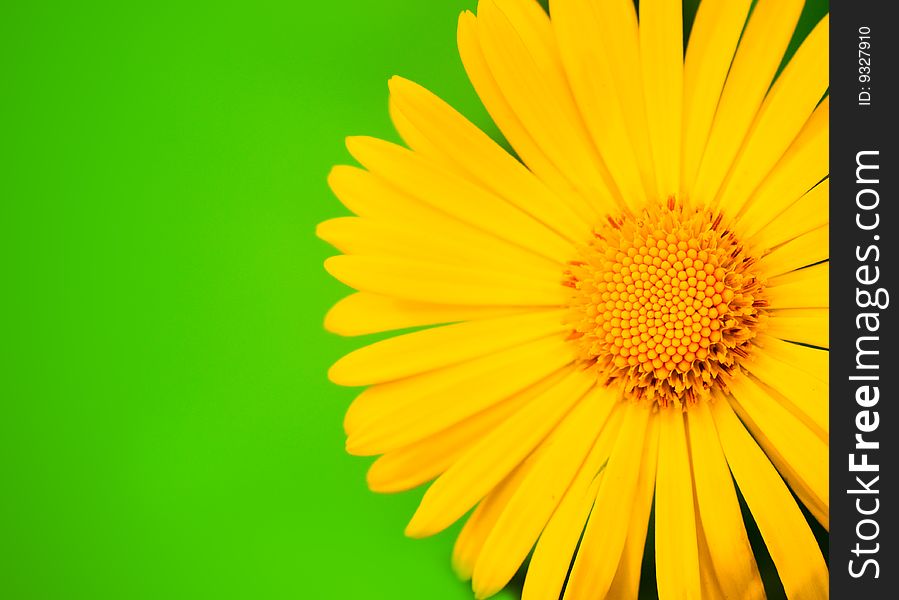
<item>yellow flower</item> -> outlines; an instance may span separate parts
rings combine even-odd
[[[638,16],[631,0],[552,0],[549,17],[533,0],[481,0],[476,14],[462,13],[457,34],[461,56],[473,85],[520,162],[433,94],[400,77],[390,80],[390,115],[409,149],[371,138],[349,138],[348,149],[365,169],[338,165],[329,176],[332,190],[356,216],[323,222],[317,233],[344,253],[326,261],[327,271],[359,292],[342,300],[327,314],[326,327],[337,334],[356,335],[434,325],[362,347],[339,360],[328,375],[338,385],[367,386],[346,413],[347,449],[355,455],[380,455],[367,478],[373,491],[395,492],[433,481],[406,531],[413,538],[438,533],[473,509],[455,545],[453,566],[481,598],[499,592],[532,553],[523,590],[524,599],[636,598],[650,515],[654,511],[656,573],[660,598],[762,598],[764,592],[738,502],[738,488],[755,520],[789,598],[826,598],[828,568],[794,495],[825,528],[828,520],[828,97],[828,17],[811,32],[781,74],[775,76],[801,12],[801,0],[759,0],[750,14],[750,0],[706,0],[700,5],[685,54],[678,0],[640,0]]]

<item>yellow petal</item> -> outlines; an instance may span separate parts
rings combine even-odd
[[[471,579],[475,564],[487,537],[490,533],[512,494],[517,490],[524,478],[531,468],[539,452],[527,458],[519,465],[478,504],[464,525],[454,545],[452,561],[455,572],[463,580]]]
[[[604,469],[619,433],[626,407],[625,403],[618,403],[599,435],[589,454],[548,522],[537,543],[529,565],[522,594],[522,600],[542,600],[546,598],[558,598],[571,564],[572,557],[591,510],[603,477]]]
[[[680,0],[641,0],[639,5],[640,17],[639,33],[641,42],[640,53],[648,123],[654,162],[658,177],[658,197],[663,198],[680,193],[681,150],[682,146],[683,81],[683,42],[682,9]]]
[[[344,426],[348,435],[353,435],[376,422],[391,418],[428,398],[445,393],[449,389],[465,381],[472,381],[494,372],[531,353],[542,354],[546,356],[565,352],[566,346],[558,336],[549,336],[530,343],[515,346],[454,365],[398,380],[372,386],[364,390],[349,407],[345,417]]]
[[[524,277],[557,280],[561,269],[560,264],[510,248],[508,252],[495,252],[466,238],[436,236],[427,231],[410,228],[399,223],[354,217],[340,217],[319,224],[316,231],[318,236],[333,245],[345,254],[355,255],[384,256],[446,265],[465,266],[476,264],[486,270],[492,269],[500,273],[514,273]]]
[[[519,119],[490,70],[481,47],[478,18],[468,10],[460,14],[457,36],[460,55],[467,75],[491,117],[528,168],[557,193],[562,200],[579,215],[582,220],[589,223],[595,222],[596,212],[585,197],[575,190],[572,184],[552,162]]]
[[[655,546],[656,572],[659,596],[661,600],[673,598],[700,598],[699,559],[693,492],[689,483],[692,479],[690,460],[687,447],[684,413],[676,407],[659,410],[660,431],[655,503]]]
[[[558,422],[582,397],[594,382],[595,378],[578,369],[572,369],[563,381],[532,401],[472,448],[430,486],[405,532],[411,537],[424,537],[441,531],[458,519],[494,487],[542,441]]]
[[[708,140],[714,116],[731,63],[751,5],[751,0],[703,0],[699,5],[691,30],[684,65],[684,103],[682,180],[685,184],[694,180]]]
[[[541,223],[482,187],[453,173],[432,160],[397,145],[370,137],[349,137],[346,144],[353,156],[370,171],[410,196],[444,213],[516,245],[561,262],[569,260],[573,249],[572,244]]]
[[[817,108],[787,151],[755,191],[745,206],[739,220],[740,230],[746,238],[759,232],[789,207],[827,176],[829,165],[829,97],[826,97]],[[783,224],[791,228],[804,228],[803,223],[792,222]],[[827,217],[826,211],[816,218]],[[801,229],[793,235],[802,233]]]
[[[559,263],[499,238],[475,226],[464,222],[437,208],[415,199],[371,173],[359,168],[347,166],[335,166],[329,175],[328,181],[331,188],[344,205],[359,216],[381,222],[391,223],[396,227],[408,231],[423,232],[432,237],[448,240],[464,240],[466,244],[486,257],[491,255],[504,264],[518,264],[523,268],[530,265],[540,268]],[[569,254],[564,261],[571,259]]]
[[[603,480],[599,490],[579,548],[564,596],[566,600],[576,600],[583,598],[604,597],[609,589],[621,559],[630,522],[650,415],[650,410],[635,403],[629,403],[614,447],[603,475]]]
[[[818,381],[825,382],[829,381],[829,352],[814,348],[810,348],[778,339],[767,334],[759,334],[752,342],[761,347],[765,353],[798,369],[804,373],[804,377],[812,377]]]
[[[573,362],[575,356],[570,344],[559,336],[551,344],[551,338],[517,346],[500,356],[496,368],[456,382],[391,412],[383,412],[381,418],[371,420],[351,431],[347,440],[347,451],[357,455],[372,455],[398,448],[436,433],[513,395]]]
[[[735,401],[734,408],[765,452],[803,503],[821,524],[827,527],[829,502],[828,445],[785,407],[774,399],[769,391],[748,377],[739,377],[729,384],[731,394]],[[828,397],[824,396],[820,401],[825,403]]]
[[[799,600],[826,599],[828,595],[828,574],[827,567],[806,520],[777,472],[739,421],[726,401],[717,401],[712,404],[712,410],[720,441],[732,473],[751,512],[774,562],[788,598]]]
[[[783,244],[762,258],[759,264],[764,274],[769,277],[775,276],[816,263],[829,259],[829,228],[825,225]]]
[[[414,199],[365,170],[357,167],[340,165],[333,167],[328,177],[329,186],[344,206],[357,215],[387,221],[393,220],[398,222],[411,224],[418,228],[422,228],[443,234],[448,233],[444,228],[449,228],[450,232],[459,227],[477,234],[478,230],[464,224],[433,208]]]
[[[706,205],[713,201],[735,158],[766,93],[784,54],[804,4],[804,0],[760,0],[755,6],[741,39],[726,81],[715,116],[707,145],[694,183],[687,186],[688,193],[695,202]]]
[[[752,224],[747,219],[741,218],[740,223],[748,234],[748,241],[754,243],[763,248],[774,248],[799,236],[829,223],[829,179],[826,179],[804,194],[780,213],[775,215],[774,220],[766,223],[760,223],[761,229],[756,229],[757,220]],[[771,210],[778,210],[773,205]]]
[[[412,82],[395,76],[388,80],[388,85],[391,90],[388,100],[388,112],[395,129],[407,147],[418,153],[440,164],[460,176],[467,177],[466,172],[441,147],[439,138],[435,139],[436,136],[428,136],[426,132],[432,131],[437,123],[425,123],[419,120],[413,121],[415,114],[410,115],[411,110],[408,106],[404,107],[398,99],[398,94],[393,91],[397,81]]]
[[[719,205],[730,214],[737,214],[747,200],[749,195],[778,161],[802,128],[824,94],[829,84],[829,17],[825,16],[803,42],[769,92],[753,124],[721,194]]]
[[[535,312],[533,308],[466,306],[424,303],[399,299],[366,292],[357,292],[338,301],[325,316],[324,327],[330,332],[345,336],[356,336],[405,328],[490,318],[527,312]]]
[[[779,309],[796,308],[825,308],[829,306],[829,263],[824,263],[788,273],[769,280],[766,289],[766,294],[771,308]]]
[[[767,333],[780,339],[825,348],[829,348],[829,309],[823,308],[816,309],[791,309],[771,311],[767,324]]]
[[[634,2],[627,0],[605,0],[601,2],[581,3],[585,21],[595,23],[596,29],[586,34],[591,43],[602,45],[610,63],[610,84],[614,84],[615,94],[619,99],[623,113],[622,117],[637,158],[644,186],[648,192],[655,189],[656,175],[651,152],[643,87],[638,83],[642,81],[640,61],[634,59],[640,55],[640,45],[638,23]],[[590,20],[586,13],[592,13],[594,17]]]
[[[368,470],[367,481],[370,489],[375,492],[390,493],[411,489],[435,478],[447,469],[475,443],[495,427],[515,412],[541,390],[541,385],[535,385],[518,394],[440,432],[404,447],[388,452],[376,460]]]
[[[621,203],[620,197],[600,156],[589,138],[564,76],[548,18],[534,1],[503,1],[501,7],[492,0],[481,0],[478,5],[478,27],[481,47],[489,68],[513,109],[536,142],[576,189],[590,198],[595,218]]]
[[[467,322],[427,329],[386,339],[358,349],[344,356],[333,365],[329,371],[330,380],[341,385],[366,385],[399,379],[437,368],[454,364],[565,330],[563,323],[564,311],[554,311],[550,310]]]
[[[528,306],[557,307],[565,304],[569,296],[568,289],[561,284],[562,276],[557,280],[536,280],[509,273],[500,274],[476,267],[459,267],[399,258],[343,255],[329,258],[324,263],[325,269],[334,277],[343,283],[357,290],[425,303],[439,303],[475,306]]]
[[[565,418],[541,446],[541,454],[518,489],[510,499],[485,543],[474,570],[473,587],[478,598],[488,597],[498,592],[511,580],[533,546],[567,488],[582,465],[615,404],[620,399],[617,392],[604,387],[595,387],[585,397]]]
[[[651,418],[642,458],[637,491],[630,519],[626,542],[617,571],[607,595],[608,598],[636,598],[638,594],[649,519],[654,497],[657,469],[659,430],[659,418]]]
[[[648,190],[655,198],[655,183],[647,168],[643,173],[628,130],[621,94],[612,70],[611,58],[604,45],[601,30],[596,18],[596,12],[591,4],[572,0],[554,0],[552,7],[552,24],[575,99],[591,135],[625,202],[634,210],[645,204]]]
[[[701,595],[701,600],[727,600],[714,569],[712,559],[704,531],[698,515],[696,519],[699,552],[699,556]],[[739,597],[743,597],[742,592]],[[747,597],[751,597],[747,593]]]
[[[407,141],[413,149],[454,167],[464,176],[526,212],[579,245],[592,224],[582,219],[538,178],[483,132],[435,95],[419,85],[399,77],[390,79],[391,101],[427,143]]]
[[[738,500],[729,469],[720,445],[708,403],[701,402],[687,410],[689,440],[697,507],[713,570],[726,598],[764,599],[765,595],[761,579],[746,531]]]
[[[749,360],[742,365],[756,378],[780,394],[775,398],[788,409],[823,441],[827,443],[829,428],[829,412],[828,407],[829,389],[828,382],[809,377],[801,370],[786,362],[779,360],[770,353],[761,350],[752,353]]]

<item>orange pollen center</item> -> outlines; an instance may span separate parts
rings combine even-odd
[[[666,203],[648,208],[637,216],[626,214],[595,229],[593,237],[583,249],[581,260],[571,261],[564,284],[572,288],[571,339],[578,345],[580,358],[607,385],[622,384],[627,398],[654,402],[661,406],[686,406],[710,395],[715,387],[726,389],[726,379],[737,371],[741,360],[748,358],[754,336],[767,316],[763,281],[759,278],[754,257],[748,256],[740,242],[718,213],[679,206],[672,197]]]

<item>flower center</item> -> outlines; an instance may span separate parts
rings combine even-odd
[[[626,398],[683,407],[707,397],[715,387],[726,389],[726,379],[750,353],[752,339],[766,316],[764,285],[755,267],[757,259],[746,254],[743,246],[718,212],[682,206],[672,196],[667,202],[644,209],[641,214],[608,218],[608,223],[594,229],[593,237],[582,250],[580,260],[572,261],[564,284],[574,289],[571,302],[571,338],[578,346],[581,363],[597,370],[597,377],[608,385],[621,384]]]

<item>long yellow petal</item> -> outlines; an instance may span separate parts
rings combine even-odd
[[[388,86],[391,90],[388,99],[388,113],[395,129],[407,147],[418,153],[440,164],[445,168],[462,177],[469,177],[468,173],[442,149],[439,138],[435,140],[435,136],[428,136],[425,132],[432,131],[437,124],[433,123],[424,124],[420,121],[413,121],[414,115],[410,116],[411,108],[402,106],[393,88],[397,86],[397,81],[410,82],[398,76],[393,76],[388,82]]]
[[[433,237],[449,240],[464,240],[465,244],[487,256],[493,256],[504,264],[534,265],[538,269],[558,262],[501,239],[471,224],[466,223],[435,207],[414,198],[369,172],[359,168],[347,166],[335,166],[329,175],[328,183],[335,194],[347,208],[359,216],[381,222],[388,222],[405,230],[423,232]],[[564,261],[571,259],[570,254]]]
[[[577,600],[584,598],[604,597],[609,589],[622,556],[634,501],[651,411],[635,403],[629,403],[613,450],[603,476],[603,480],[598,493],[579,548],[564,596],[566,600]]]
[[[746,531],[730,472],[721,447],[707,402],[701,402],[687,410],[689,440],[697,507],[714,572],[726,598],[764,599],[765,595],[761,579]]]
[[[367,473],[367,482],[372,492],[391,493],[411,489],[435,478],[445,471],[475,443],[500,423],[510,416],[542,390],[542,385],[538,384],[467,419],[433,435],[404,447],[386,453],[373,463]],[[555,378],[546,378],[547,383]]]
[[[441,390],[421,398],[397,411],[383,414],[382,418],[370,421],[349,433],[346,450],[355,455],[372,455],[398,448],[438,432],[505,399],[548,376],[574,361],[574,353],[567,342],[559,337],[553,345],[538,341],[523,345],[503,354],[502,365],[473,377],[453,383]]]
[[[620,93],[616,86],[609,55],[604,45],[593,7],[588,3],[571,0],[554,0],[552,7],[552,24],[576,101],[594,142],[599,151],[626,203],[635,210],[645,204],[648,190],[655,197],[654,178],[644,177],[627,128]]]
[[[446,265],[465,266],[477,264],[484,269],[492,269],[500,273],[514,273],[522,276],[552,280],[558,279],[561,268],[559,264],[536,256],[530,257],[514,250],[504,253],[495,253],[464,238],[437,236],[430,232],[411,228],[394,222],[354,217],[339,217],[318,224],[316,232],[319,237],[333,245],[343,253],[353,255],[384,256]]]
[[[829,412],[828,408],[829,388],[828,383],[808,376],[800,369],[771,355],[763,350],[753,353],[743,365],[752,375],[780,394],[776,398],[814,432],[826,443],[829,430]]]
[[[829,229],[825,225],[783,244],[762,258],[759,263],[761,269],[766,276],[771,277],[786,273],[809,265],[823,261],[829,258]]]
[[[787,151],[755,191],[743,209],[743,213],[739,219],[740,232],[747,237],[765,228],[768,224],[826,177],[829,169],[829,97],[825,97],[817,108]],[[802,223],[790,223],[791,227],[803,227]],[[826,211],[819,216],[827,216]]]
[[[440,223],[448,220],[437,211],[425,206],[386,184],[367,171],[358,167],[343,165],[338,165],[333,167],[328,176],[328,185],[344,206],[356,215],[374,217],[389,217],[393,214],[401,218],[412,222],[418,216],[422,224]]]
[[[575,243],[582,243],[586,232],[592,224],[583,220],[539,179],[482,131],[442,100],[424,88],[406,79],[395,77],[390,80],[391,100],[398,110],[427,141],[426,146],[407,141],[413,149],[456,167],[460,173],[546,224]]]
[[[656,483],[660,418],[651,418],[642,458],[637,491],[630,518],[626,542],[617,571],[607,595],[608,598],[637,598],[639,590],[643,559],[648,530],[648,524],[653,502]]]
[[[594,223],[597,213],[588,200],[580,192],[576,191],[572,183],[550,159],[528,131],[516,114],[490,70],[483,52],[480,40],[480,29],[477,17],[469,11],[465,11],[460,15],[457,33],[457,41],[460,54],[466,73],[491,117],[528,168],[550,187],[559,194],[560,198],[586,222]]]
[[[561,284],[562,276],[557,280],[533,280],[514,274],[500,274],[476,267],[459,267],[398,258],[342,255],[329,258],[324,263],[325,269],[335,278],[356,290],[375,293],[396,298],[427,303],[442,303],[475,306],[527,306],[556,307],[563,306],[569,298],[569,290]]]
[[[692,486],[688,484],[692,479],[691,469],[685,430],[685,418],[682,411],[674,407],[659,410],[660,430],[655,505],[655,544],[656,574],[660,600],[675,598],[699,598],[701,594],[699,576],[699,557],[693,491]]]
[[[803,372],[805,377],[810,377],[825,383],[829,380],[829,352],[814,348],[810,348],[778,339],[768,334],[764,333],[757,335],[752,342],[761,347],[765,353],[779,360],[787,363]]]
[[[755,520],[776,567],[788,598],[799,600],[827,599],[828,595],[828,571],[821,552],[805,519],[776,470],[737,418],[727,402],[720,400],[712,404],[712,410],[720,441],[732,473]]]
[[[432,328],[386,339],[353,351],[336,362],[329,371],[330,380],[341,385],[366,385],[394,380],[437,368],[450,365],[565,330],[563,323],[564,311],[541,311],[532,313],[487,319]]]
[[[452,558],[453,568],[458,576],[464,580],[470,580],[478,557],[485,541],[492,530],[512,494],[516,491],[533,465],[539,453],[539,451],[526,459],[520,464],[477,505],[463,527],[454,545]]]
[[[719,205],[730,214],[737,214],[753,190],[778,161],[802,128],[824,94],[829,84],[829,17],[825,16],[803,42],[775,83],[765,99],[721,193]]]
[[[564,76],[552,35],[549,19],[544,15],[534,17],[536,11],[543,12],[535,2],[502,2],[502,7],[492,0],[481,0],[478,5],[478,19],[481,47],[491,72],[514,110],[535,140],[577,189],[592,199],[596,216],[615,208],[621,199],[601,158],[589,138]],[[531,17],[523,13],[530,9]]]
[[[583,463],[619,397],[619,393],[600,385],[592,389],[585,397],[565,418],[541,447],[541,454],[516,492],[510,499],[484,545],[473,574],[473,588],[478,598],[489,597],[503,588],[514,575],[533,546],[561,498]]]
[[[532,401],[472,448],[430,486],[405,532],[411,537],[424,537],[439,532],[458,519],[494,487],[541,442],[560,420],[594,383],[595,378],[575,367],[563,381]]]
[[[655,189],[656,174],[651,151],[643,86],[638,84],[642,81],[642,69],[639,60],[634,59],[640,55],[638,20],[634,4],[631,0],[605,0],[601,2],[583,2],[583,10],[592,12],[596,30],[590,37],[593,44],[601,44],[609,58],[611,71],[610,78],[622,107],[624,122],[638,161],[644,184],[648,192]]]
[[[444,393],[448,389],[465,381],[471,381],[497,370],[532,352],[538,354],[549,355],[565,350],[558,336],[549,336],[534,342],[515,346],[447,367],[422,373],[414,376],[369,387],[360,393],[350,406],[345,416],[344,425],[347,435],[352,435],[377,421],[387,419],[414,406],[425,398]]]
[[[767,91],[784,54],[804,4],[804,0],[759,0],[755,6],[741,39],[726,81],[711,130],[709,139],[694,183],[686,188],[694,201],[704,205],[710,204],[714,199],[735,158]]]
[[[355,336],[426,325],[445,324],[456,322],[490,318],[527,312],[534,312],[534,308],[518,307],[498,307],[464,306],[424,303],[404,300],[366,292],[357,292],[338,301],[327,313],[324,320],[324,329],[342,336]]]
[[[640,17],[639,32],[641,45],[640,52],[647,117],[654,161],[658,177],[658,197],[663,198],[680,193],[683,99],[683,42],[682,9],[680,0],[641,0],[639,7]]]
[[[724,84],[751,5],[751,0],[703,0],[699,5],[691,30],[684,65],[684,97],[682,183],[692,182],[697,174]]]
[[[453,173],[432,160],[400,146],[371,137],[351,137],[346,139],[349,152],[367,169],[407,194],[457,219],[519,246],[561,262],[569,260],[573,249],[571,243],[546,226],[482,187]]]
[[[461,222],[451,216],[413,198],[362,168],[345,165],[334,166],[328,176],[328,184],[337,197],[350,211],[359,216],[388,221],[392,220],[401,223],[407,223],[419,228],[444,234],[459,230],[471,232],[486,238],[487,234]]]
[[[702,524],[697,513],[696,520],[699,551],[699,556],[701,595],[701,600],[727,600],[714,569],[713,562],[708,544]],[[743,597],[741,592],[739,597]]]
[[[620,427],[626,408],[625,403],[618,403],[598,437],[589,454],[548,522],[537,543],[529,565],[522,594],[522,600],[542,600],[546,598],[558,598],[571,564],[572,558],[602,482],[605,466],[620,432]]]
[[[769,212],[763,218],[759,213],[759,219],[751,223],[748,219],[749,214],[739,220],[740,224],[748,234],[748,241],[757,245],[762,248],[772,248],[789,241],[799,236],[829,223],[829,177],[804,194],[780,213],[775,215],[772,221],[765,223],[757,223],[760,219],[768,218]],[[775,211],[777,207],[769,207]]]
[[[827,443],[819,437],[785,407],[774,399],[767,390],[748,377],[738,377],[729,385],[736,410],[759,444],[797,495],[821,524],[827,527],[829,502],[828,449]],[[826,396],[820,400],[826,403]]]
[[[826,348],[829,348],[829,309],[823,308],[816,309],[791,309],[771,311],[767,324],[766,332],[770,335],[784,340]]]
[[[770,306],[777,309],[796,308],[829,308],[829,263],[824,263],[788,273],[769,280],[765,291]]]

